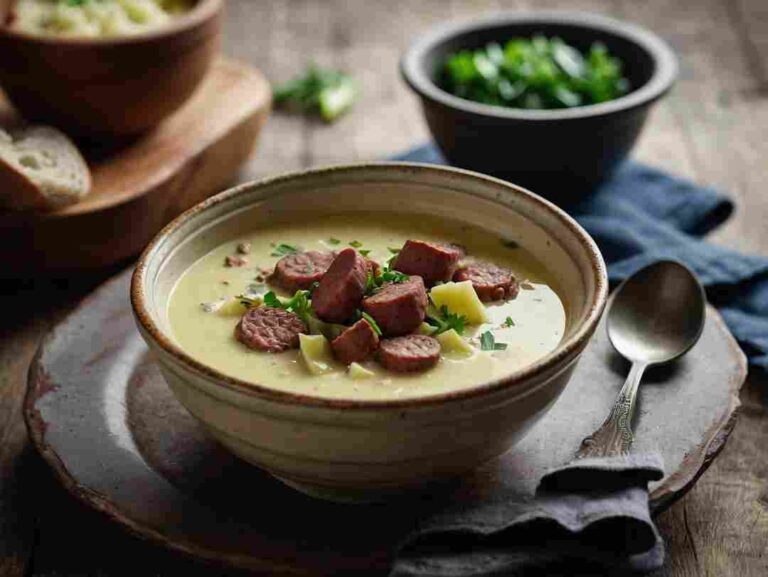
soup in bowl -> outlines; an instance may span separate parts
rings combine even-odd
[[[535,424],[562,392],[600,317],[607,290],[605,267],[594,242],[569,216],[534,194],[502,181],[459,170],[419,165],[383,163],[314,170],[241,186],[201,203],[169,225],[144,252],[134,275],[131,298],[139,327],[177,398],[221,442],[235,453],[306,493],[338,500],[369,500],[432,480],[460,475],[505,452]]]

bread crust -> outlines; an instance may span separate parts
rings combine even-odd
[[[66,135],[54,128],[46,126],[29,126],[7,133],[0,129],[0,209],[19,211],[29,210],[48,211],[63,207],[77,202],[91,190],[91,177],[89,168],[77,147]],[[57,182],[49,176],[36,180],[33,176],[35,172],[25,170],[8,158],[20,153],[18,142],[31,143],[40,152],[44,150],[57,156],[57,167],[66,166],[77,176],[76,181],[61,179]]]

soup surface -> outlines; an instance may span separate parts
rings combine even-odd
[[[215,248],[195,262],[179,279],[170,296],[168,314],[173,335],[180,347],[193,357],[227,375],[275,389],[329,398],[386,400],[422,396],[463,389],[501,377],[530,364],[555,349],[561,340],[566,326],[566,313],[546,268],[524,249],[483,229],[435,217],[353,213],[336,215],[316,220],[274,224]],[[288,296],[264,281],[283,255],[286,246],[308,251],[338,251],[351,246],[384,266],[409,238],[439,243],[457,243],[466,249],[467,256],[511,269],[520,281],[518,296],[511,300],[484,303],[486,320],[480,324],[465,324],[462,339],[468,346],[462,352],[443,348],[438,364],[428,370],[410,373],[388,371],[372,358],[358,364],[365,370],[365,378],[355,375],[342,363],[332,360],[321,375],[310,372],[302,353],[297,349],[274,353],[251,350],[235,338],[235,329],[243,312],[238,295],[261,295],[270,290]]]
[[[133,35],[164,26],[175,17],[192,9],[197,0],[18,0],[10,13],[8,26],[24,32],[41,35],[97,38]]]

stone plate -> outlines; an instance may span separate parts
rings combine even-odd
[[[628,367],[611,351],[602,326],[585,352],[570,384],[550,412],[515,449],[467,477],[382,505],[340,505],[317,501],[292,490],[256,468],[243,463],[212,441],[171,395],[134,326],[128,300],[129,270],[103,285],[46,337],[31,368],[24,414],[33,442],[70,492],[135,533],[191,555],[251,569],[295,575],[316,575],[385,570],[397,543],[421,515],[448,502],[471,501],[494,495],[529,496],[545,469],[570,459],[584,437],[600,425],[621,385]],[[651,489],[652,509],[663,510],[690,488],[722,448],[734,424],[739,389],[746,375],[746,360],[716,311],[710,307],[702,338],[687,356],[670,368],[649,373],[640,393],[635,450],[658,448],[664,457],[668,475]]]

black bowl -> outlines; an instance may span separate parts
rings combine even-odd
[[[401,72],[408,85],[421,97],[424,113],[432,135],[446,158],[453,165],[501,177],[532,188],[543,195],[556,200],[587,193],[607,177],[629,153],[642,129],[650,106],[669,90],[677,75],[676,58],[668,45],[653,33],[639,27],[594,14],[559,12],[534,12],[530,13],[506,13],[488,18],[444,25],[432,30],[412,45],[401,60]],[[457,50],[478,48],[495,41],[502,44],[511,37],[530,37],[538,34],[557,37],[583,51],[588,51],[593,42],[601,42],[624,63],[624,74],[630,82],[630,92],[620,98],[604,103],[557,110],[525,110],[482,104],[454,96],[439,87],[437,78],[445,58]]]

